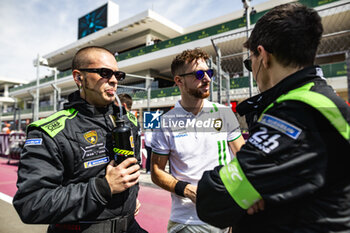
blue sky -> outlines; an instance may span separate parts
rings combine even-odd
[[[0,76],[8,77],[18,80],[30,81],[36,79],[36,69],[33,65],[33,61],[38,54],[45,55],[57,49],[67,45],[77,40],[77,30],[78,18],[106,3],[107,0],[27,0],[1,0],[0,14],[1,18],[0,23]],[[124,20],[148,9],[152,9],[180,26],[185,27],[199,23],[242,9],[242,0],[127,0],[112,0],[119,5],[120,15],[119,17],[120,21]],[[267,0],[253,0],[251,3],[254,6]],[[47,68],[41,68],[40,72],[42,75],[48,73]]]

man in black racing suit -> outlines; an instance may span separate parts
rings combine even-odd
[[[228,166],[220,166],[204,173],[198,185],[196,206],[198,215],[202,220],[219,227],[233,226],[233,232],[245,233],[318,232],[350,232],[350,124],[350,110],[345,101],[338,97],[322,76],[322,70],[317,66],[312,66],[322,32],[321,19],[315,11],[299,4],[292,3],[276,7],[262,17],[257,23],[245,46],[251,51],[251,57],[244,62],[246,66],[253,74],[261,93],[241,103],[237,108],[240,115],[245,115],[249,128],[250,136],[233,161]]]
[[[139,188],[137,183],[140,173],[136,158],[129,158],[117,165],[114,160],[112,131],[113,127],[112,116],[118,115],[118,108],[113,104],[118,81],[125,79],[125,73],[119,70],[114,55],[104,48],[92,46],[84,48],[78,51],[73,59],[72,72],[75,81],[80,90],[73,93],[69,96],[69,103],[65,104],[64,109],[44,119],[32,123],[27,130],[27,138],[21,156],[18,173],[17,192],[13,200],[13,204],[24,223],[37,224],[50,224],[48,232],[82,232],[86,233],[115,232],[145,232],[134,219],[134,214],[137,210],[136,201]]]

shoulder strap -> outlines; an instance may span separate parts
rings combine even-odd
[[[65,122],[67,119],[71,119],[75,117],[77,115],[78,111],[73,108],[65,110],[62,110],[44,119],[39,120],[34,122],[29,125],[29,127],[37,127],[43,129],[46,133],[52,137],[53,137],[58,133],[65,128]]]
[[[282,95],[273,103],[268,106],[263,112],[264,113],[269,109],[276,103],[279,103],[283,101],[292,100],[299,101],[304,103],[312,107],[320,112],[336,129],[346,140],[350,142],[350,126],[348,121],[344,118],[339,109],[337,105],[330,99],[324,95],[310,90],[315,84],[312,82],[291,91],[286,94]]]

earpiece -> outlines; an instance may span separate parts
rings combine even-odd
[[[79,75],[77,75],[78,80],[81,81],[81,76]]]

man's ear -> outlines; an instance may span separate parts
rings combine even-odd
[[[80,72],[81,71],[75,70],[72,71],[73,78],[75,82],[79,87],[80,85],[81,87],[83,78],[82,76]]]
[[[122,105],[125,109],[125,110],[129,111],[128,110],[126,103],[122,103]]]
[[[261,45],[260,44],[257,48],[258,51],[261,57],[263,66],[265,67],[263,68],[269,68],[271,60],[271,54],[265,50],[265,48]]]
[[[175,82],[177,86],[182,86],[183,84],[183,79],[179,76],[175,76],[174,78],[174,82]]]

